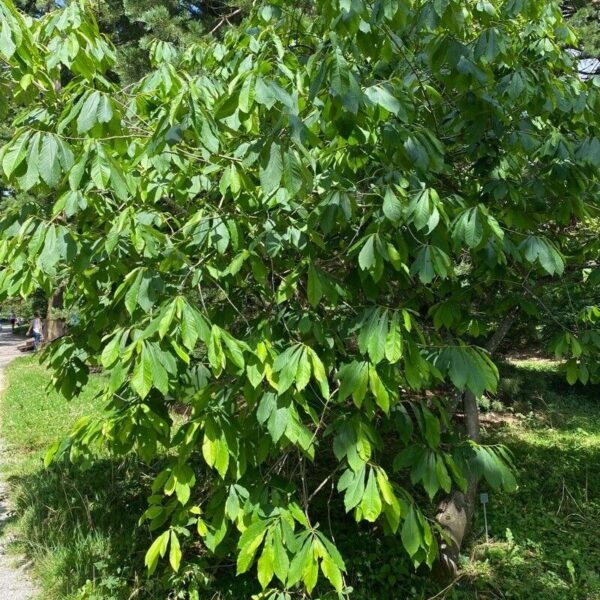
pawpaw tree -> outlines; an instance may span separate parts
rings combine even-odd
[[[166,447],[168,458],[142,516],[155,536],[145,558],[151,574],[168,559],[173,570],[198,550],[215,565],[226,555],[235,559],[238,574],[255,571],[263,598],[293,588],[310,594],[318,584],[344,594],[346,566],[334,535],[352,521],[372,523],[374,535],[398,536],[414,565],[432,565],[452,540],[446,523],[432,519],[436,502],[450,493],[468,493],[480,477],[494,487],[515,488],[509,449],[480,444],[475,398],[496,388],[498,371],[490,352],[529,296],[562,279],[571,266],[597,260],[598,244],[572,245],[599,209],[600,103],[596,82],[581,82],[566,48],[576,43],[555,3],[539,0],[332,0],[258,2],[249,17],[218,40],[208,36],[181,50],[163,41],[151,47],[152,70],[134,85],[120,88],[113,75],[115,52],[86,3],[73,2],[36,20],[21,15],[9,0],[0,0],[0,86],[4,99],[20,106],[13,137],[1,150],[0,161],[7,193],[33,192],[32,200],[2,211],[0,227],[0,298],[60,289],[80,318],[44,353],[56,386],[67,398],[79,393],[99,366],[105,374],[103,419],[79,421],[68,438],[52,447],[46,460],[93,461],[99,452],[136,453],[149,462]],[[595,321],[591,318],[585,353],[575,334],[560,349],[573,357],[570,378],[597,379]],[[338,517],[326,528],[316,507],[326,501]],[[451,417],[462,400],[467,416],[465,430]]]

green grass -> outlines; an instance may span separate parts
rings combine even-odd
[[[520,486],[517,492],[511,495],[492,495],[489,507],[493,539],[490,544],[476,543],[472,550],[475,559],[465,565],[464,574],[477,588],[494,594],[489,597],[596,600],[600,598],[600,549],[598,542],[600,515],[600,404],[588,397],[574,393],[557,395],[548,393],[545,407],[501,426],[489,433],[493,439],[500,439],[514,451]],[[482,526],[480,515],[475,530]]]
[[[437,598],[460,600],[530,599],[535,600],[600,600],[600,547],[598,540],[600,517],[600,398],[598,388],[568,387],[557,372],[557,363],[535,360],[503,364],[502,371],[512,383],[503,411],[484,415],[485,440],[507,444],[514,452],[520,489],[512,494],[490,492],[489,512],[490,540],[485,542],[481,511],[477,515],[472,534],[464,552],[459,579]],[[0,405],[1,431],[13,459],[10,474],[17,517],[14,524],[21,546],[34,560],[45,600],[124,600],[134,593],[135,599],[164,600],[173,582],[151,583],[145,577],[142,558],[151,538],[146,529],[136,527],[137,518],[145,508],[152,468],[133,459],[115,462],[106,455],[87,471],[65,465],[44,469],[41,460],[48,446],[64,434],[80,415],[101,415],[102,407],[94,397],[103,382],[97,376],[81,398],[69,403],[47,388],[49,373],[30,357],[15,361],[8,369],[8,388]],[[349,522],[346,535],[336,540],[343,549],[349,569],[348,579],[355,589],[354,600],[399,598],[414,600],[427,599],[441,592],[443,586],[432,582],[425,574],[413,574],[399,542],[373,533],[371,526],[358,527]],[[241,581],[233,582],[228,571],[216,581],[217,598],[248,598]]]
[[[66,433],[71,425],[82,415],[98,416],[103,408],[95,398],[102,385],[100,377],[92,377],[90,384],[80,397],[68,403],[60,394],[47,387],[50,381],[48,371],[40,365],[35,357],[23,357],[12,362],[8,367],[6,373],[8,384],[0,408],[3,437],[11,449],[18,454],[26,456],[31,459],[41,458],[51,443]]]
[[[48,469],[43,466],[43,456],[52,443],[65,435],[81,415],[99,416],[103,407],[95,397],[102,385],[101,377],[93,376],[89,385],[80,397],[69,402],[47,387],[50,379],[48,371],[37,363],[34,357],[16,359],[7,369],[7,386],[0,406],[1,432],[11,458],[8,472],[17,519],[10,525],[16,534],[18,550],[23,551],[34,560],[34,573],[43,589],[39,597],[45,600],[85,599],[104,600],[127,598],[133,590],[145,588],[146,598],[152,598],[151,584],[146,584],[143,569],[144,551],[150,540],[148,534],[136,529],[137,518],[145,508],[150,477],[143,473],[149,469],[134,460],[116,461],[104,456],[88,470],[66,465],[55,465]]]
[[[600,391],[598,386],[570,388],[557,371],[558,362],[538,360],[519,360],[502,366],[503,375],[519,381],[519,394],[501,411],[484,416],[484,442],[502,442],[514,452],[519,488],[515,493],[507,494],[480,489],[489,493],[488,516],[491,537],[486,544],[482,512],[478,511],[470,538],[464,550],[458,579],[444,592],[440,593],[445,586],[433,583],[427,576],[411,575],[398,543],[375,540],[367,529],[348,541],[347,547],[356,549],[350,560],[352,579],[360,600],[396,598],[422,600],[434,597],[449,600],[600,600]]]
[[[504,420],[486,427],[488,441],[501,441],[513,450],[520,488],[513,494],[490,494],[489,518],[492,534],[491,542],[487,544],[480,537],[472,544],[470,558],[463,566],[463,587],[472,592],[477,590],[480,598],[600,600],[600,547],[598,543],[600,516],[600,397],[598,386],[568,386],[557,372],[557,364],[550,361],[529,360],[512,362],[504,367],[503,372],[522,380],[521,396],[504,416]],[[483,528],[480,512],[474,529],[478,534]],[[473,597],[459,593],[447,598]]]

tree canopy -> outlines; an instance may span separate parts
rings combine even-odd
[[[275,590],[331,585],[340,594],[344,589],[345,562],[335,545],[335,528],[348,525],[342,515],[327,528],[318,502],[328,494],[335,513],[379,525],[376,535],[398,535],[415,566],[435,562],[442,528],[431,519],[433,500],[482,476],[494,487],[515,488],[508,449],[484,445],[464,435],[450,420],[459,394],[494,392],[498,370],[484,346],[505,316],[530,309],[558,280],[597,287],[598,236],[588,237],[589,221],[599,211],[600,103],[597,81],[581,82],[566,48],[575,41],[556,4],[541,0],[375,0],[260,3],[240,26],[228,29],[221,40],[209,36],[180,48],[168,41],[155,41],[150,49],[151,70],[136,84],[123,86],[110,76],[117,54],[84,2],[31,20],[18,12],[10,0],[0,0],[3,93],[21,105],[14,135],[0,155],[4,178],[13,189],[49,199],[5,210],[0,223],[0,298],[62,288],[81,319],[45,353],[57,387],[68,397],[84,388],[91,368],[104,368],[107,415],[100,421],[82,418],[68,439],[54,446],[47,459],[91,460],[98,451],[136,452],[150,462],[160,444],[171,450],[169,462],[156,479],[144,518],[156,536],[145,559],[152,573],[167,555],[173,570],[198,549],[213,566],[225,555],[235,557],[239,575],[255,569],[265,599]],[[581,314],[579,329],[560,326],[554,347],[569,358],[569,380],[600,380],[595,358],[600,344],[596,309]],[[173,410],[185,406],[185,419],[173,419]]]
[[[596,0],[575,0],[566,4],[570,25],[576,30],[579,38],[579,46],[582,50],[585,56],[589,57],[600,58],[600,3]]]
[[[117,51],[117,58],[113,67],[124,85],[136,81],[150,69],[149,48],[153,41],[160,40],[169,42],[181,47],[197,39],[209,30],[227,23],[245,10],[248,4],[247,0],[241,0],[233,4],[228,0],[97,0],[90,4],[90,9],[95,14],[100,32],[109,36]],[[65,5],[65,2],[53,0],[17,0],[16,6],[27,14],[37,18]]]

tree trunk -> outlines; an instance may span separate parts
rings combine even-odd
[[[64,288],[61,286],[56,289],[49,300],[44,336],[44,342],[49,343],[65,335],[66,331],[66,324],[63,318],[53,318],[53,311],[58,309],[59,310],[63,308],[63,302]]]
[[[476,477],[469,477],[466,493],[457,490],[453,491],[450,496],[439,504],[436,519],[443,529],[449,540],[441,540],[437,575],[444,578],[452,578],[456,576],[460,551],[464,539],[469,529],[476,504],[478,482]],[[464,407],[464,418],[465,432],[468,437],[476,442],[480,441],[480,426],[477,399],[472,392],[468,391],[458,395],[451,404],[451,413],[455,411],[461,399]],[[486,348],[492,356],[508,332],[516,317],[515,312],[505,318],[486,345]]]

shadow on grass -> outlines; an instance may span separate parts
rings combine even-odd
[[[600,547],[598,543],[600,516],[600,408],[598,386],[569,386],[559,374],[537,371],[528,366],[510,370],[523,378],[523,389],[530,411],[505,425],[493,426],[488,430],[487,442],[500,442],[509,447],[514,454],[519,488],[514,494],[490,493],[489,518],[493,540],[491,544],[473,543],[471,555],[476,558],[465,566],[464,576],[480,598],[515,598],[600,600]],[[477,533],[483,530],[483,519],[480,510],[473,530]],[[448,594],[447,598],[469,597]]]
[[[561,375],[549,369],[547,364],[521,366],[510,365],[503,373],[522,378],[520,396],[510,412],[497,414],[486,426],[485,443],[503,443],[513,452],[519,488],[515,493],[508,494],[481,488],[489,494],[488,515],[490,542],[485,542],[483,513],[478,510],[469,542],[465,547],[459,579],[446,589],[425,575],[413,575],[398,539],[374,536],[372,531],[360,528],[357,537],[341,540],[350,569],[349,577],[357,593],[352,600],[378,598],[469,600],[526,600],[600,600],[600,405],[599,386],[569,386]]]
[[[41,468],[29,474],[12,476],[9,480],[12,490],[18,546],[35,562],[37,574],[42,580],[44,589],[49,591],[47,598],[129,598],[134,591],[138,598],[155,598],[144,572],[144,555],[152,540],[147,528],[137,526],[138,519],[147,507],[146,498],[150,495],[151,475],[155,470],[132,459],[119,462],[101,458],[87,471],[74,466],[56,465],[48,469]],[[89,581],[90,595],[75,595]]]
[[[512,495],[490,492],[489,517],[492,538],[489,544],[482,542],[482,514],[478,513],[474,528],[475,537],[466,549],[460,580],[444,592],[426,576],[414,575],[398,537],[386,537],[373,525],[357,526],[348,515],[338,514],[326,493],[318,515],[323,531],[328,532],[329,517],[336,522],[335,530],[348,567],[348,581],[355,590],[351,600],[414,600],[434,597],[459,600],[526,599],[539,600],[600,600],[600,547],[598,540],[600,517],[600,406],[594,389],[569,388],[559,375],[511,366],[511,373],[523,376],[522,399],[528,410],[507,424],[490,427],[486,441],[503,443],[513,450],[520,489]],[[145,509],[153,475],[159,467],[150,467],[130,458],[122,463],[103,458],[85,472],[75,467],[57,466],[11,477],[21,543],[29,556],[34,558],[49,600],[123,600],[127,598],[163,600],[168,596],[152,588],[146,577],[142,561],[152,538],[145,527],[137,528],[137,520]],[[231,584],[233,566],[216,581],[220,590]],[[246,599],[252,594],[230,593],[226,598]],[[77,593],[90,580],[89,594]]]

